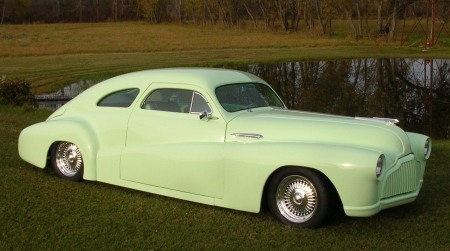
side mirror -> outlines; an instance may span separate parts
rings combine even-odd
[[[210,114],[207,114],[209,113],[205,110],[204,110],[202,111],[201,111],[199,116],[200,120],[203,120],[205,117],[208,121],[209,120],[213,119],[214,120],[218,119],[218,117],[215,117]]]
[[[207,118],[208,118],[208,114],[206,110],[203,111],[202,110],[199,117],[201,120],[206,117]]]

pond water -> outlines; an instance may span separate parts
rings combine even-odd
[[[91,80],[82,80],[76,83],[73,83],[62,88],[56,92],[47,94],[37,95],[35,97],[34,107],[37,108],[46,109],[54,111],[56,110],[73,98],[94,84]]]
[[[237,69],[253,73],[268,82],[277,92],[290,109],[310,111],[349,116],[396,118],[400,120],[399,126],[406,130],[426,134],[436,138],[449,138],[450,134],[450,60],[440,59],[354,59],[348,60],[305,62],[286,62],[270,64],[258,64],[236,67]],[[83,90],[90,84],[82,83],[76,83],[67,90],[60,91],[65,95],[73,90]]]
[[[395,118],[400,120],[399,126],[406,130],[426,134],[435,138],[449,138],[450,126],[450,60],[438,59],[356,59],[347,60],[312,62],[288,62],[273,64],[261,64],[239,67],[240,70],[247,71],[259,76],[271,84],[290,109],[310,111],[349,116]]]

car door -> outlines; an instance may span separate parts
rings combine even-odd
[[[150,87],[147,96],[140,106],[134,109],[128,123],[126,146],[122,151],[121,166],[121,179],[210,197],[221,198],[223,191],[223,147],[226,124],[213,105],[208,103],[208,97],[200,90],[188,85],[181,85],[159,84],[153,83]],[[215,119],[200,119],[199,113],[204,110],[214,115]]]

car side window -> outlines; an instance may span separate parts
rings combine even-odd
[[[133,102],[139,93],[139,89],[137,88],[130,88],[132,89],[128,89],[117,91],[107,95],[100,100],[97,104],[97,106],[106,107],[129,107]]]
[[[197,92],[191,90],[179,89],[159,89],[152,92],[143,103],[141,107],[143,109],[164,111],[173,112],[186,113],[190,113],[199,114],[200,112],[205,110],[209,113],[211,113],[211,109],[209,104],[203,96]]]
[[[190,113],[196,113],[200,114],[201,112],[206,111],[209,115],[212,111],[211,108],[209,104],[206,100],[200,93],[194,92],[193,100]]]

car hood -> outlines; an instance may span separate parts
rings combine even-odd
[[[391,122],[387,121],[376,120],[368,118],[355,118],[300,111],[275,109],[258,111],[256,108],[254,111],[246,111],[242,112],[229,122],[227,127],[226,142],[233,142],[239,141],[246,142],[297,142],[319,144],[325,144],[340,145],[361,148],[376,151],[387,155],[393,160],[398,158],[411,152],[411,148],[408,137],[404,131]]]

